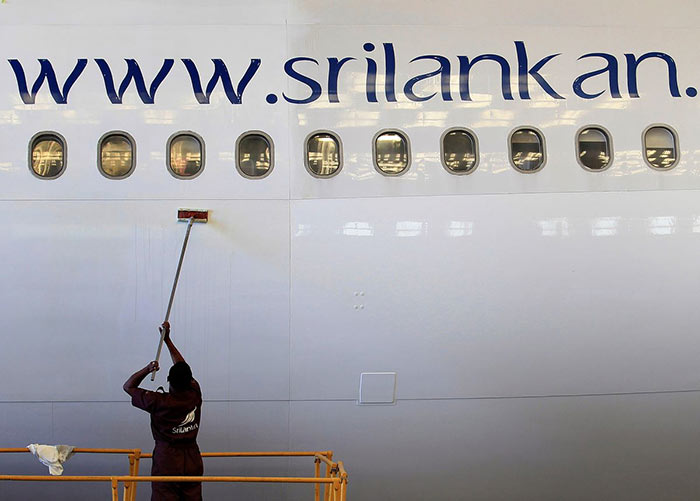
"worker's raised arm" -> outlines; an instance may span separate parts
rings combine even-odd
[[[164,341],[169,351],[173,364],[180,362],[185,362],[184,357],[180,353],[173,343],[170,337],[170,327],[169,322],[165,321],[160,328],[161,332],[164,332]]]
[[[133,397],[135,392],[138,388],[140,384],[147,375],[152,372],[159,370],[159,365],[157,361],[151,361],[147,366],[131,375],[124,384],[123,387],[124,391]]]

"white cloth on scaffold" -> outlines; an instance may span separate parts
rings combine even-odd
[[[29,444],[27,447],[32,454],[38,458],[41,463],[49,467],[49,471],[51,475],[61,475],[63,472],[63,468],[62,464],[70,458],[74,453],[73,451],[75,447],[67,445],[55,445],[55,446],[35,444]]]

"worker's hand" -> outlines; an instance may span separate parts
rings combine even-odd
[[[148,373],[155,372],[159,370],[159,365],[158,361],[151,361],[145,368],[145,369]]]
[[[159,327],[159,331],[163,336],[164,340],[169,339],[170,335],[170,325],[168,321],[166,321]]]

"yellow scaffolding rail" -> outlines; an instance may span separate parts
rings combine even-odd
[[[314,477],[254,477],[230,476],[138,476],[140,460],[152,458],[151,453],[142,453],[140,449],[75,448],[73,452],[77,454],[127,454],[129,465],[129,475],[79,476],[21,475],[0,475],[0,481],[97,482],[109,482],[111,486],[111,501],[119,501],[119,484],[123,484],[123,501],[135,501],[137,482],[244,482],[267,483],[303,483],[314,484],[314,501],[347,501],[347,492],[348,476],[342,461],[333,462],[333,451],[269,452],[207,452],[201,453],[202,458],[215,457],[314,457]],[[31,452],[26,448],[0,448],[0,453],[26,453]],[[325,475],[321,477],[321,463],[325,464]],[[320,497],[323,485],[323,498]]]

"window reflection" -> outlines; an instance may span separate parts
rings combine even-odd
[[[63,171],[65,163],[65,150],[63,140],[56,135],[50,134],[37,136],[32,142],[31,147],[31,167],[33,172],[38,176],[44,178],[54,178],[59,176]]]
[[[620,218],[618,217],[600,217],[602,218],[597,218],[592,221],[592,235],[595,237],[603,237],[614,236],[618,234],[618,229]]]
[[[676,217],[672,216],[659,216],[657,217],[652,217],[648,218],[648,223],[649,233],[653,235],[670,235],[675,233],[676,225]]]
[[[476,141],[473,135],[465,130],[452,130],[445,134],[443,138],[442,151],[442,158],[443,164],[447,170],[454,173],[465,174],[472,172],[477,164],[477,148]]]
[[[303,224],[301,223],[297,225],[297,229],[295,235],[295,237],[305,237],[310,235],[311,233],[311,224],[305,223],[307,224]]]
[[[169,167],[174,174],[179,177],[194,177],[200,173],[202,168],[203,146],[198,138],[190,134],[183,134],[175,136],[170,142],[169,153]]]
[[[317,133],[308,138],[307,144],[306,159],[308,169],[315,175],[321,177],[329,177],[339,172],[341,166],[340,149],[340,144],[338,139],[333,135],[329,133]]]
[[[676,140],[675,134],[670,129],[660,126],[656,126],[648,128],[644,135],[645,158],[652,167],[659,169],[670,169],[675,165],[678,159]]]
[[[603,170],[610,164],[611,158],[611,150],[609,137],[605,131],[599,128],[591,127],[583,130],[579,133],[577,141],[578,153],[580,163],[585,167],[591,170]]]
[[[532,129],[520,129],[512,133],[510,141],[511,161],[514,167],[518,170],[524,172],[533,172],[539,170],[544,164],[544,143],[542,138],[538,132]]]
[[[424,231],[424,227],[427,226],[427,223],[416,221],[400,221],[396,223],[395,235],[399,237],[410,237],[421,236]]]
[[[102,139],[100,143],[100,162],[99,166],[101,170],[107,177],[114,178],[120,178],[127,177],[133,169],[134,165],[134,148],[131,140],[123,134],[110,134]]]
[[[344,224],[342,230],[342,234],[347,236],[370,237],[374,235],[374,229],[372,225],[368,222],[348,222]]]
[[[567,218],[553,218],[551,219],[546,219],[538,221],[538,224],[541,231],[541,235],[547,237],[555,237],[560,236],[564,237],[569,236],[569,224]]]
[[[272,170],[272,148],[271,141],[265,136],[259,133],[249,133],[240,138],[237,145],[237,167],[244,176],[252,178],[258,178],[265,177]]]
[[[474,223],[471,221],[450,221],[448,225],[447,232],[448,236],[453,237],[460,237],[472,235]]]
[[[399,175],[405,171],[409,164],[409,158],[408,141],[404,135],[396,131],[388,131],[382,133],[376,137],[374,146],[375,166],[381,172],[388,175]]]

